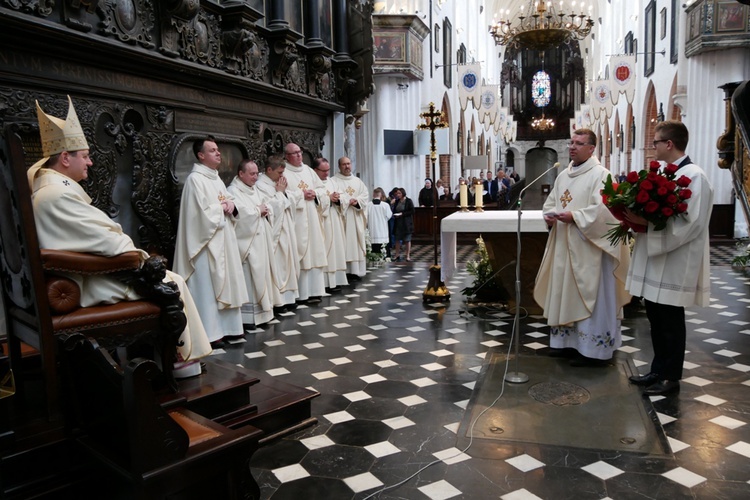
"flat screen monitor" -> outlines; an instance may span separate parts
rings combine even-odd
[[[414,155],[414,132],[411,130],[384,130],[384,155]]]

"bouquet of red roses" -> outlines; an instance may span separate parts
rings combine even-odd
[[[611,174],[607,178],[601,191],[603,202],[620,223],[606,233],[607,238],[613,246],[623,242],[627,243],[632,236],[631,232],[645,232],[648,227],[638,224],[634,224],[625,220],[624,213],[626,208],[654,224],[654,230],[663,230],[670,218],[686,214],[688,206],[686,201],[693,195],[688,187],[692,181],[685,175],[675,179],[678,168],[675,164],[669,164],[661,171],[659,161],[651,161],[648,170],[630,171],[625,181],[620,183],[613,182]]]

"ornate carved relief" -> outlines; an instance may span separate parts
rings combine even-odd
[[[178,26],[178,31],[180,35],[180,55],[185,59],[196,62],[200,62],[209,66],[214,67],[220,66],[220,35],[221,31],[217,17],[209,14],[201,10],[198,14],[191,22]]]
[[[174,121],[174,111],[166,108],[166,106],[159,106],[158,108],[150,106],[146,106],[146,112],[147,118],[153,130],[172,130]]]
[[[249,153],[249,158],[256,162],[261,170],[261,172],[272,148],[272,142],[264,141],[264,128],[262,123],[254,120],[248,120],[247,125],[248,135],[248,139],[242,142]]]
[[[151,48],[155,46],[152,35],[155,22],[153,0],[104,0],[103,5],[97,10],[102,20],[102,32],[107,35],[111,35],[126,43],[140,45],[147,48]]]
[[[224,32],[222,36],[222,44],[225,61],[225,69],[231,73],[249,77],[255,80],[264,80],[267,75],[269,56],[269,49],[267,41],[252,31],[244,28],[240,28]]]
[[[321,53],[316,53],[309,58],[310,78],[310,94],[326,101],[330,101],[334,99],[336,94],[335,77],[332,68],[332,62],[331,58]]]
[[[113,194],[116,181],[119,161],[127,151],[127,140],[122,123],[122,118],[125,110],[106,106],[99,106],[95,110],[91,119],[95,131],[100,131],[95,136],[93,140],[89,139],[90,154],[93,164],[88,170],[88,177],[84,185],[92,200],[92,204],[105,212],[111,217],[115,217],[119,214],[120,208],[113,200]],[[79,114],[79,118],[83,124],[85,119]]]
[[[300,57],[298,50],[295,44],[287,40],[277,40],[274,44],[275,64],[273,75],[273,84],[297,92],[306,92],[306,88],[305,75],[306,71],[304,59]]]
[[[133,190],[131,200],[134,210],[143,223],[138,230],[142,246],[148,251],[169,256],[173,255],[175,244],[178,203],[177,180],[169,167],[169,157],[173,134],[149,132],[144,135],[134,128],[128,127],[133,149]]]
[[[55,4],[55,0],[3,0],[1,3],[13,9],[26,13],[34,14],[42,17],[46,17],[50,15]]]

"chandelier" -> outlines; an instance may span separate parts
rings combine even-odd
[[[540,118],[535,118],[531,123],[531,127],[535,130],[543,132],[551,130],[555,127],[555,123],[553,119],[545,117],[544,112]]]
[[[559,7],[555,8],[551,1],[539,0],[530,0],[526,10],[522,10],[516,21],[510,18],[510,9],[506,9],[505,13],[500,11],[501,20],[492,25],[489,30],[495,41],[496,45],[502,45],[514,48],[525,48],[537,50],[546,50],[574,40],[582,40],[588,36],[594,24],[590,13],[592,6],[588,6],[589,14],[584,14],[585,7],[583,1],[579,2],[574,1],[570,2],[569,14],[565,14],[563,2],[559,1]],[[577,3],[580,3],[580,14],[575,13]]]

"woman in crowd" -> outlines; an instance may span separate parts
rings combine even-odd
[[[418,202],[420,207],[432,207],[434,204],[434,191],[431,179],[426,178],[424,187],[420,191],[418,197]]]
[[[368,204],[367,213],[367,222],[372,248],[372,253],[379,254],[382,252],[382,247],[385,243],[387,250],[387,256],[390,257],[389,238],[389,221],[392,216],[392,211],[384,192],[380,187],[376,187],[373,192],[372,201]]]
[[[440,200],[444,199],[446,192],[446,188],[444,187],[441,179],[436,180],[435,188],[436,186],[438,200]]]
[[[414,229],[413,218],[415,210],[412,200],[407,197],[404,188],[398,188],[396,195],[396,201],[394,205],[393,218],[395,221],[394,227],[395,249],[394,260],[400,260],[400,253],[402,242],[405,246],[406,260],[410,262],[411,239]]]

